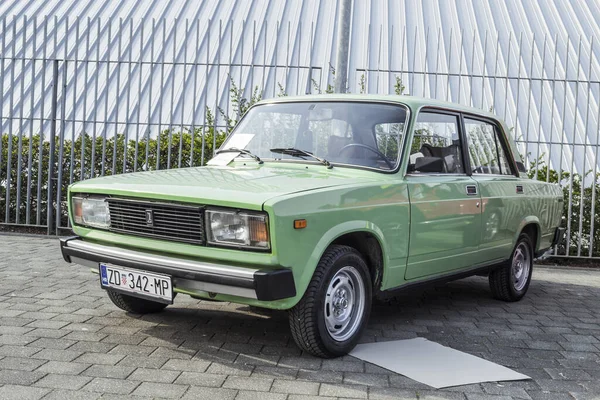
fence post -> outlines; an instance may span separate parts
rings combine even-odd
[[[335,93],[345,93],[347,86],[348,63],[349,57],[349,43],[351,19],[352,0],[339,0],[340,5],[340,9],[338,17],[337,44],[336,62],[334,88]]]
[[[60,119],[59,140],[59,156],[57,165],[56,205],[55,211],[56,211],[55,231],[57,234],[61,224],[62,209],[61,205],[63,176],[63,166],[62,166],[64,154],[64,141],[66,100],[67,94],[67,60],[63,60],[62,79],[61,113]],[[71,150],[75,143],[74,139],[71,144]],[[71,171],[74,165],[70,165]],[[72,79],[76,79],[75,74]]]
[[[49,142],[50,142],[48,170],[47,193],[47,234],[57,233],[53,223],[54,217],[54,209],[53,204],[54,194],[54,177],[53,177],[55,157],[54,156],[56,141],[57,106],[58,84],[58,74],[59,60],[54,60],[53,65],[52,86],[51,109],[51,121]]]

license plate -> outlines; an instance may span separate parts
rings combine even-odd
[[[100,263],[99,267],[100,271],[101,283],[102,288],[107,289],[112,289],[130,294],[139,297],[155,301],[172,304],[173,300],[172,280],[170,276],[143,271],[126,268],[109,264]]]

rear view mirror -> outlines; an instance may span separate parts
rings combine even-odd
[[[307,118],[308,121],[327,121],[333,119],[333,110],[330,108],[317,108],[309,111]]]

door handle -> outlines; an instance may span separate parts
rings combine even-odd
[[[472,196],[477,195],[477,186],[475,185],[467,185],[466,187],[466,191],[467,195]]]
[[[523,194],[524,192],[524,190],[523,185],[517,185],[516,188],[516,193],[519,194]]]

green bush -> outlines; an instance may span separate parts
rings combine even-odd
[[[585,256],[591,255],[595,257],[600,257],[600,173],[596,174],[593,184],[582,186],[584,176],[578,173],[572,174],[567,171],[562,171],[559,178],[559,172],[553,169],[549,169],[541,157],[539,160],[530,163],[528,174],[530,178],[560,184],[563,191],[563,226],[571,231],[565,233],[564,240],[558,245],[558,254],[575,256],[580,249],[580,255]],[[588,171],[585,175],[587,182],[592,171]],[[568,225],[569,215],[571,223]],[[595,211],[592,213],[592,206]]]
[[[61,173],[60,199],[61,207],[60,226],[67,226],[66,203],[66,193],[68,185],[73,182],[94,177],[139,171],[195,166],[203,165],[213,156],[214,146],[218,148],[226,137],[226,131],[215,131],[212,125],[209,129],[196,128],[193,135],[191,131],[162,131],[157,138],[143,138],[137,143],[135,139],[127,138],[127,147],[125,133],[106,139],[99,137],[93,138],[88,134],[81,135],[74,141],[64,139],[62,149],[62,160],[60,155],[59,138],[56,137],[56,147],[54,153],[53,178],[57,179]],[[17,169],[19,154],[19,135],[11,136],[11,157],[8,159],[9,134],[2,134],[2,156],[0,162],[0,223],[47,224],[48,178],[50,155],[50,140],[42,140],[39,134],[21,137],[21,168]],[[56,183],[53,192],[53,207],[56,207]],[[9,191],[8,215],[4,212],[6,208],[7,191]],[[27,219],[28,199],[29,199],[29,219]],[[17,205],[18,194],[21,199]],[[10,185],[6,184],[10,176]],[[38,198],[38,187],[41,193]],[[103,148],[105,156],[103,160]],[[20,186],[18,180],[20,174]]]

